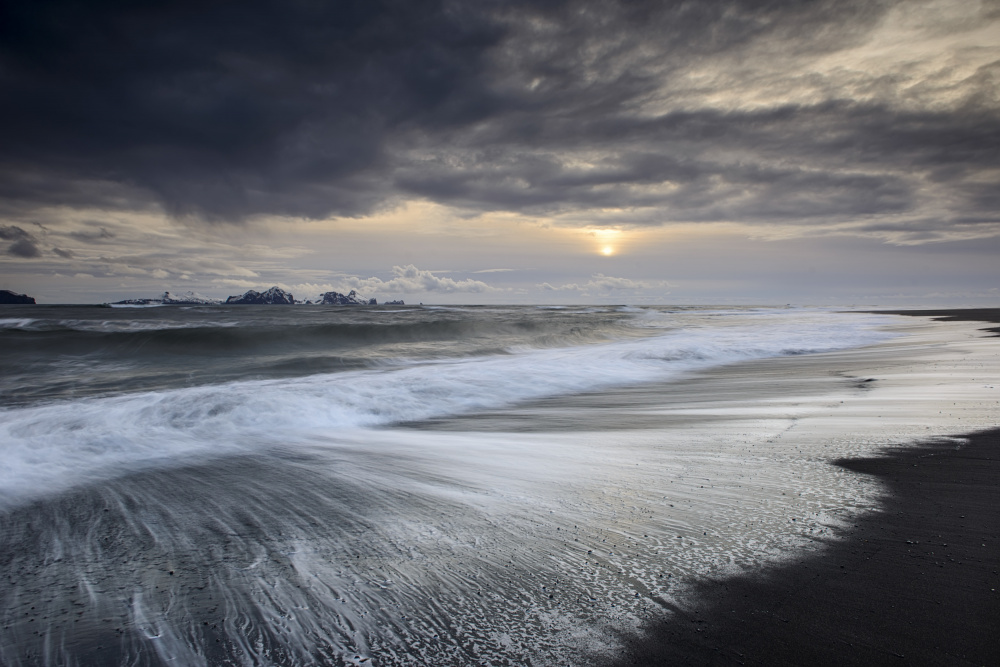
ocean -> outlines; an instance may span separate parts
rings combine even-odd
[[[997,357],[980,344],[974,326],[817,308],[600,307],[9,306],[0,311],[0,564],[0,663],[7,665],[584,665],[606,659],[644,624],[677,610],[696,580],[766,567],[823,545],[858,513],[878,511],[878,484],[832,464],[836,459],[994,423],[996,391],[975,374]]]

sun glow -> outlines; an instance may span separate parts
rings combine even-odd
[[[618,251],[617,243],[622,233],[619,229],[591,229],[587,231],[591,236],[595,237],[598,243],[597,252],[602,255],[606,256],[610,256],[614,254]]]

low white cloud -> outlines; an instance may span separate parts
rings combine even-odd
[[[404,266],[393,266],[391,279],[385,281],[377,277],[363,278],[353,276],[342,278],[342,283],[348,287],[366,295],[373,293],[402,294],[409,294],[430,292],[445,293],[481,293],[502,291],[481,281],[472,279],[457,280],[437,275],[432,271],[419,269],[412,264]]]
[[[537,286],[546,291],[575,291],[583,294],[596,293],[608,294],[616,292],[637,291],[654,289],[663,290],[670,286],[669,282],[661,280],[635,280],[621,277],[607,276],[601,273],[591,275],[591,279],[585,283],[570,283],[559,286],[554,286],[549,283],[542,283]]]
[[[317,296],[329,291],[336,291],[337,287],[331,284],[321,284],[308,282],[294,283],[279,282],[275,285],[291,293],[297,298],[302,299],[313,299]]]

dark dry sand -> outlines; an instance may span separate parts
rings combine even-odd
[[[879,476],[887,488],[880,512],[863,516],[819,554],[757,574],[699,583],[689,605],[675,609],[671,620],[647,628],[641,640],[629,642],[623,656],[609,665],[913,665],[1000,665],[1000,429],[967,435],[968,443],[940,442],[896,450],[880,458],[838,461],[840,465],[857,472]],[[972,309],[968,310],[890,311],[895,314],[933,317],[948,320],[1000,322],[1000,309]]]

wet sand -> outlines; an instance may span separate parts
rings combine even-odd
[[[927,310],[899,310],[869,311],[880,313],[922,317],[931,317],[936,320],[945,321],[977,321],[993,323],[1000,323],[1000,308],[974,308],[970,309],[949,309]],[[1000,327],[989,327],[982,329],[1000,336]]]
[[[905,664],[1000,665],[1000,576],[1000,430],[972,434],[968,445],[940,444],[902,450],[885,457],[841,462],[847,469],[880,477],[892,493],[881,512],[867,515],[833,541],[821,555],[775,569],[758,578],[743,577],[706,582],[695,588],[697,604],[688,608],[675,607],[672,619],[651,629],[645,641],[631,644],[617,665],[706,665]]]
[[[1000,665],[1000,493],[1000,430],[989,430],[889,451],[885,456],[837,461],[845,469],[875,477],[884,485],[886,494],[878,512],[861,514],[851,526],[838,530],[825,549],[756,574],[714,579],[696,584],[686,606],[662,601],[673,613],[668,620],[649,625],[641,639],[628,641],[622,655],[608,665],[856,665],[860,664]],[[964,321],[1000,322],[1000,309],[982,309],[967,311],[893,311],[900,314]]]

